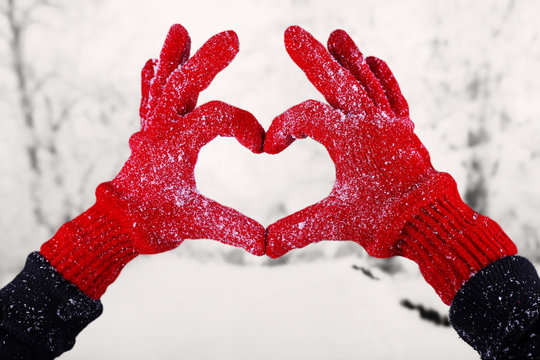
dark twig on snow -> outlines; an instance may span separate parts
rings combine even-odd
[[[373,280],[380,280],[380,278],[376,277],[369,269],[359,266],[355,265],[351,265],[354,270],[358,270],[360,271],[369,278]]]
[[[441,314],[436,310],[424,307],[422,304],[413,304],[410,300],[406,299],[401,299],[400,305],[408,309],[413,311],[417,310],[419,313],[421,319],[428,321],[440,326],[449,327],[450,323],[448,317],[445,315]]]

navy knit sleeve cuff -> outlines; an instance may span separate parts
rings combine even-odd
[[[487,266],[470,278],[461,288],[453,300],[450,309],[450,322],[461,338],[477,350],[483,359],[497,360],[502,359],[540,359],[540,280],[534,266],[525,258],[518,256],[507,256]]]
[[[101,315],[103,308],[101,302],[90,298],[80,291],[77,287],[66,280],[38,252],[30,254],[23,270],[7,286],[0,290],[0,359],[18,359],[22,360],[31,359],[39,360],[44,359],[52,359],[71,349],[75,342],[75,337],[91,322]]]

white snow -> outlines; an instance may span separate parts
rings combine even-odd
[[[390,359],[395,360],[416,359],[477,359],[478,355],[449,328],[437,326],[419,319],[418,313],[407,310],[399,305],[401,298],[407,298],[444,312],[446,307],[420,278],[407,272],[393,278],[383,273],[375,273],[382,280],[376,281],[351,268],[352,264],[365,265],[362,259],[347,257],[338,260],[269,267],[258,265],[238,266],[209,262],[203,263],[178,257],[181,247],[172,253],[138,259],[131,263],[103,297],[105,313],[81,334],[74,349],[61,358],[66,360],[165,359],[281,359]]]

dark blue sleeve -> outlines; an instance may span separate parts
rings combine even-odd
[[[510,256],[501,259],[489,265],[470,278],[461,288],[451,304],[450,311],[450,322],[463,340],[476,349],[484,360],[509,360],[540,359],[540,280],[534,266],[526,259],[519,256]]]
[[[80,291],[77,287],[66,280],[39,253],[35,252],[30,254],[23,270],[15,278],[12,282],[0,290],[0,360],[39,360],[52,359],[69,350],[74,346],[76,336],[91,322],[101,315],[103,308],[101,302],[90,298]]]

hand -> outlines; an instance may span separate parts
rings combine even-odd
[[[328,42],[329,52],[307,32],[298,27],[291,27],[285,33],[285,45],[291,57],[328,101],[330,106],[313,100],[307,101],[288,110],[273,121],[266,135],[264,150],[269,153],[279,153],[296,139],[309,136],[323,144],[327,149],[336,166],[336,182],[329,196],[318,203],[278,221],[267,228],[267,255],[277,257],[292,249],[302,247],[319,240],[352,240],[363,246],[370,255],[378,257],[403,256],[415,261],[427,282],[433,287],[444,303],[450,304],[456,293],[470,276],[489,264],[504,257],[517,254],[516,246],[494,221],[475,212],[462,201],[455,182],[449,174],[436,171],[431,164],[428,152],[413,132],[413,124],[409,119],[408,106],[391,71],[382,60],[371,57],[364,59],[360,51],[344,31],[338,30],[332,33]]]
[[[189,58],[190,40],[186,30],[181,25],[174,25],[169,32],[158,61],[149,59],[142,71],[141,131],[133,135],[130,140],[131,156],[114,180],[99,185],[96,191],[96,204],[73,220],[63,225],[51,240],[42,245],[41,254],[67,279],[89,296],[96,299],[102,295],[108,285],[113,282],[127,262],[140,254],[154,254],[175,248],[185,239],[209,238],[240,247],[256,255],[263,255],[265,251],[265,229],[255,221],[200,194],[197,190],[194,177],[194,169],[200,149],[217,136],[233,136],[244,146],[256,153],[262,152],[265,131],[250,113],[219,101],[212,101],[195,109],[199,93],[207,87],[215,76],[230,63],[238,51],[238,40],[235,32],[227,31],[216,35],[207,41],[193,57]]]
[[[455,183],[448,174],[438,172],[432,167],[428,152],[413,132],[414,127],[409,117],[408,106],[390,70],[382,60],[373,57],[365,59],[344,31],[337,30],[330,37],[328,45],[330,53],[306,31],[296,26],[286,29],[285,46],[292,59],[306,74],[308,78],[323,95],[330,105],[310,100],[293,107],[274,119],[267,133],[264,148],[265,152],[273,154],[281,152],[295,140],[308,136],[325,146],[335,164],[336,180],[330,195],[321,201],[274,223],[267,230],[267,254],[272,257],[279,257],[290,250],[323,240],[352,240],[360,244],[373,256],[386,257],[397,254],[396,242],[406,221],[441,192]]]
[[[209,238],[240,247],[256,255],[264,255],[264,228],[255,221],[200,194],[197,190],[194,177],[194,169],[200,149],[217,136],[233,136],[244,146],[256,153],[262,152],[264,130],[251,114],[222,102],[212,101],[194,109],[199,92],[207,87],[211,81],[234,57],[238,51],[238,39],[233,31],[216,34],[188,61],[190,41],[186,31],[179,25],[174,25],[171,29],[163,48],[159,62],[149,59],[142,72],[142,100],[140,109],[142,130],[130,139],[132,155],[122,170],[112,182],[102,185],[98,192],[104,194],[112,194],[123,202],[138,233],[136,246],[139,253],[156,253],[176,247],[185,239]]]

